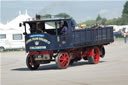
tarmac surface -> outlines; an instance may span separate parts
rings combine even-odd
[[[125,45],[123,41],[115,41],[115,42],[109,45],[105,46],[106,52],[106,54],[104,58],[102,59],[101,57],[99,64],[88,64],[87,61],[82,60],[82,61],[76,63],[72,66],[70,66],[66,69],[57,69],[55,62],[53,62],[49,64],[42,64],[38,70],[34,71],[30,71],[26,66],[26,55],[27,55],[24,51],[14,52],[4,52],[0,53],[0,57],[1,63],[0,67],[1,69],[1,85],[128,85],[128,43],[126,44]]]

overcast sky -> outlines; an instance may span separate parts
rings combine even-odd
[[[58,13],[64,12],[72,16],[78,23],[84,21],[88,20],[89,19],[95,19],[99,13],[102,17],[104,17],[108,19],[120,17],[122,13],[123,7],[126,1],[124,0],[91,0],[14,0],[2,0],[0,3],[1,8],[0,11],[1,22],[4,23],[13,19],[17,16],[18,16],[18,12],[21,11],[23,15],[25,12],[25,10],[27,10],[29,15],[33,17],[35,17],[35,14],[45,14],[49,13],[54,15]]]

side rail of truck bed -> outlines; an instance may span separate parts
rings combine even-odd
[[[101,28],[93,29],[89,28],[91,29],[87,28],[89,29],[75,30],[73,33],[72,40],[73,38],[72,42],[73,40],[72,44],[74,47],[85,46],[100,45],[105,44],[109,44],[109,43],[114,41],[113,36],[113,28],[111,27],[104,27],[106,28]]]

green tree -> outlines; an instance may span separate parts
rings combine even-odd
[[[53,16],[50,14],[44,14],[46,15],[41,15],[41,18],[51,18]]]
[[[90,27],[96,24],[96,20],[88,20],[84,22],[79,24],[79,25],[82,24],[86,24],[88,28],[89,27]]]
[[[128,2],[127,0],[124,6],[124,8],[122,14],[122,18],[123,24],[128,24]]]
[[[112,19],[111,19],[106,22],[107,25],[115,25],[117,20],[116,18]]]
[[[128,2],[127,0],[124,6],[124,8],[122,14],[123,15],[127,14],[128,16]]]
[[[89,20],[83,23],[87,24],[87,26],[88,26],[92,25],[96,23],[106,25],[126,25],[127,24],[128,26],[128,2],[127,0],[124,6],[124,8],[122,12],[122,16],[118,18],[115,18],[107,20],[108,19],[102,18],[99,14],[94,22],[94,20]]]
[[[60,13],[54,16],[56,18],[71,18],[71,16],[65,13]]]
[[[105,25],[105,24],[107,20],[106,18],[102,18],[99,14],[96,19],[96,23]]]
[[[115,18],[107,20],[105,24],[108,25],[122,25],[123,23],[122,18]]]
[[[100,15],[98,15],[96,19],[96,22],[103,20],[102,19]]]

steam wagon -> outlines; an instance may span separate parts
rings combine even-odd
[[[35,20],[22,22],[25,28],[24,36],[25,34],[25,41],[26,51],[28,54],[26,59],[26,63],[27,67],[31,70],[35,70],[39,68],[40,64],[46,64],[52,62],[50,61],[55,61],[58,68],[63,69],[67,68],[70,64],[72,64],[77,61],[82,60],[80,59],[88,60],[88,63],[93,64],[97,64],[99,61],[101,56],[101,58],[103,58],[105,54],[105,50],[104,45],[107,45],[114,41],[113,36],[113,28],[111,27],[95,28],[75,29],[75,21],[72,19],[52,19],[48,20]],[[29,26],[30,28],[28,31],[25,26]]]

